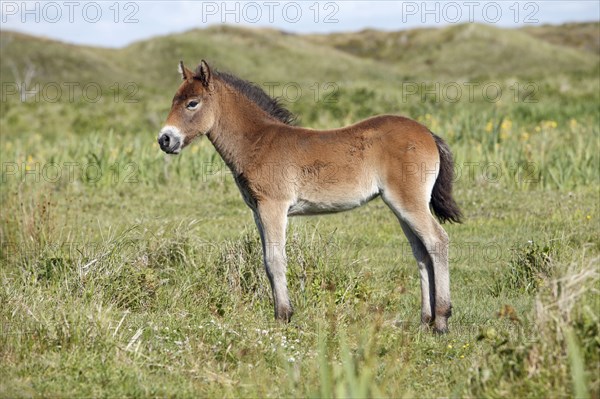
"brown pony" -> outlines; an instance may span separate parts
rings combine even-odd
[[[198,136],[206,135],[230,169],[246,203],[252,209],[262,242],[265,268],[272,287],[276,319],[289,321],[293,312],[287,290],[285,243],[288,216],[331,213],[349,210],[360,206],[380,195],[396,216],[410,243],[419,268],[422,294],[421,324],[434,327],[435,332],[447,332],[451,309],[448,262],[449,237],[432,215],[431,209],[440,221],[460,222],[461,213],[452,196],[453,162],[451,153],[445,142],[416,121],[399,116],[389,115],[376,116],[344,128],[319,131],[293,125],[294,116],[256,85],[229,74],[211,70],[204,60],[194,72],[179,64],[183,81],[176,93],[165,125],[159,133],[158,142],[163,152],[177,154]]]

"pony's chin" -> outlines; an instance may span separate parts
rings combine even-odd
[[[178,155],[181,151],[183,147],[180,145],[175,146],[177,147],[171,148],[165,148],[161,149],[167,154],[172,155]]]

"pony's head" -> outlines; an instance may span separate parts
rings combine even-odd
[[[158,136],[158,143],[163,151],[170,154],[177,154],[196,137],[207,133],[212,129],[216,119],[216,106],[214,98],[214,84],[211,78],[211,72],[207,63],[203,59],[194,72],[184,66],[182,60],[179,64],[179,71],[184,81],[179,87],[173,99],[171,109],[164,126]]]

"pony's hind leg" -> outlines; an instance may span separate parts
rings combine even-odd
[[[434,321],[434,327],[436,332],[445,334],[448,330],[448,319],[451,315],[452,308],[450,296],[450,284],[448,259],[449,237],[445,231],[433,216],[427,208],[427,212],[422,214],[423,225],[412,226],[413,231],[420,237],[426,248],[432,260],[433,268],[435,290]]]
[[[421,292],[421,325],[428,328],[434,322],[435,300],[435,290],[433,266],[431,258],[427,250],[421,241],[414,233],[408,224],[399,218],[400,225],[410,244],[412,253],[417,262],[420,276]]]
[[[448,332],[448,319],[451,314],[450,285],[449,280],[448,255],[449,238],[445,231],[434,218],[425,202],[419,205],[415,202],[411,202],[411,207],[404,206],[400,196],[384,192],[382,196],[385,202],[401,221],[404,231],[412,245],[418,251],[413,251],[419,265],[421,276],[422,300],[426,303],[422,304],[422,317],[428,315],[426,307],[429,305],[435,331],[441,333]],[[422,254],[424,248],[429,258]],[[424,289],[429,289],[429,292],[424,292]]]
[[[279,320],[290,321],[293,311],[289,298],[286,275],[287,263],[285,251],[286,230],[287,220],[287,205],[271,202],[259,204],[255,213],[255,220],[261,237],[265,269],[271,285],[274,303],[275,318]]]

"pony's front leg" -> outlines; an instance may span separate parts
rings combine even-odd
[[[290,321],[293,312],[288,293],[286,276],[287,264],[285,249],[288,204],[276,202],[264,202],[258,204],[255,214],[255,219],[260,235],[262,243],[265,269],[271,285],[274,303],[275,315],[276,320]]]

